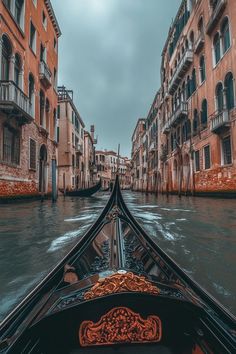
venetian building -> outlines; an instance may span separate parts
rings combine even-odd
[[[158,173],[159,147],[159,131],[158,126],[159,122],[158,119],[158,115],[160,107],[160,91],[158,91],[154,98],[153,102],[147,116],[146,123],[146,132],[147,146],[146,148],[147,152],[146,161],[147,161],[146,166],[143,167],[147,169],[147,183],[146,190],[152,192],[157,192],[161,185],[161,179],[159,171]]]
[[[58,39],[61,34],[60,29],[51,4],[49,0],[32,1],[18,0],[12,1],[2,0],[0,4],[1,19],[0,24],[0,63],[1,67],[0,74],[0,197],[37,195],[49,193],[52,188],[52,161],[57,158],[57,83],[58,61]]]
[[[107,151],[100,150],[96,150],[98,151],[95,151],[95,160],[96,164],[97,174],[96,178],[97,182],[101,179],[102,184],[102,188],[105,189],[109,188],[112,177],[111,175],[111,171],[110,167],[109,158],[107,154]]]
[[[84,172],[84,123],[75,105],[73,98],[73,90],[68,90],[63,86],[58,88],[58,139],[58,181],[60,189],[77,189],[85,187]]]
[[[131,155],[132,167],[132,189],[136,191],[142,191],[145,186],[144,187],[143,172],[143,162],[144,164],[143,157],[144,145],[146,126],[146,121],[144,118],[140,118],[137,122],[137,123],[132,136],[132,151]]]
[[[160,141],[162,149],[160,156],[160,170],[163,190],[178,193],[231,193],[236,191],[236,129],[235,125],[236,111],[235,107],[236,45],[236,21],[236,11],[235,0],[204,0],[192,1],[183,0],[170,31],[163,50],[162,57],[161,77],[162,81],[161,96],[161,119],[160,126],[161,130]]]

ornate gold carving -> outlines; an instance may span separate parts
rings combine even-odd
[[[160,291],[157,287],[152,285],[152,283],[146,280],[144,276],[138,276],[131,272],[126,273],[122,274],[117,273],[107,277],[104,279],[99,279],[97,283],[84,295],[84,299],[87,300],[102,296],[120,292],[124,292],[128,291],[133,292],[141,292],[153,294],[158,295]]]
[[[79,329],[79,339],[81,347],[104,345],[108,345],[120,343],[136,343],[157,342],[161,340],[162,332],[161,320],[157,316],[153,315],[148,316],[147,319],[143,319],[140,315],[125,307],[118,307],[111,310],[100,318],[100,320],[96,323],[89,321],[83,321]]]

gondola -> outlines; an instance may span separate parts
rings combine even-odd
[[[83,189],[74,190],[66,191],[65,194],[67,196],[86,197],[90,197],[91,196],[100,190],[101,186],[101,179],[97,184],[91,187]],[[61,192],[64,193],[64,190],[60,189]]]
[[[214,299],[193,280],[168,256],[154,242],[141,227],[131,214],[123,201],[117,177],[111,196],[99,218],[69,253],[48,275],[6,318],[0,326],[0,349],[1,353],[86,354],[135,353],[156,354],[201,354],[206,353],[213,354],[236,353],[236,318]]]

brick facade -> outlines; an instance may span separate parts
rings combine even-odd
[[[0,24],[0,63],[1,67],[0,76],[0,197],[42,195],[50,193],[52,189],[51,171],[52,167],[52,159],[57,158],[57,138],[56,134],[57,124],[56,110],[57,106],[57,85],[58,55],[57,51],[58,39],[61,33],[50,2],[41,0],[34,5],[34,1],[22,1],[22,6],[18,11],[15,7],[15,1],[1,1],[0,6],[1,19]],[[30,146],[30,138],[32,143]]]

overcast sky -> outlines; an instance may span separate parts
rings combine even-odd
[[[74,101],[88,130],[91,124],[95,124],[96,134],[98,138],[97,149],[117,149],[118,143],[121,143],[121,154],[130,156],[131,148],[131,137],[138,118],[146,117],[151,104],[160,84],[160,74],[161,52],[167,36],[169,28],[181,1],[177,0],[69,0],[65,1],[57,0],[51,0],[62,32],[59,42],[59,84],[74,90]]]

